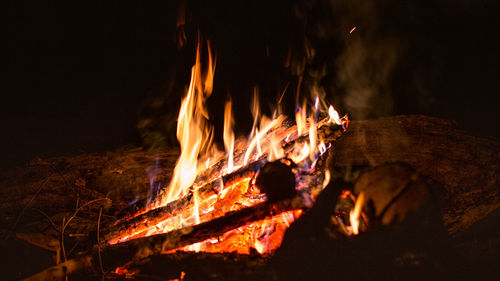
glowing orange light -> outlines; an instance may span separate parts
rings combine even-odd
[[[352,233],[354,235],[355,235],[359,234],[359,230],[360,220],[361,211],[364,201],[364,193],[360,193],[356,200],[355,206],[353,210],[352,209],[349,215]]]

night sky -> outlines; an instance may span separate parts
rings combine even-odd
[[[316,57],[305,64],[310,79],[314,70],[326,65],[326,74],[318,81],[326,89],[328,101],[335,103],[344,112],[354,112],[354,117],[371,118],[399,114],[418,113],[455,120],[460,128],[480,136],[499,137],[499,84],[498,4],[494,1],[351,1],[360,7],[344,5],[347,1],[260,1],[187,1],[187,18],[185,28],[188,41],[182,50],[178,49],[176,21],[181,1],[68,1],[59,3],[52,1],[14,1],[6,8],[6,30],[4,41],[4,78],[0,108],[0,140],[1,169],[24,163],[35,157],[44,157],[114,149],[124,145],[140,145],[142,141],[137,125],[140,119],[158,116],[175,121],[182,90],[189,77],[189,68],[194,56],[194,43],[199,29],[204,38],[212,41],[217,54],[217,63],[214,94],[209,103],[215,124],[221,121],[220,109],[227,96],[232,96],[241,125],[240,134],[248,129],[250,112],[248,107],[253,86],[259,84],[264,109],[288,83],[292,88],[296,82],[295,72],[283,66],[290,49],[297,63],[305,55],[305,40],[316,50]],[[376,79],[378,84],[366,86],[378,93],[370,109],[357,108],[352,102],[353,91],[362,91],[354,82],[343,76],[341,66],[353,63],[348,51],[351,42],[359,42],[362,50],[368,54],[365,80]],[[151,112],[149,104],[156,99],[163,99],[165,105]],[[396,54],[389,65],[386,54]],[[356,31],[349,35],[348,30],[357,25]],[[156,130],[163,126],[168,129],[168,124],[157,124]],[[388,71],[383,77],[380,72],[387,67]],[[389,107],[383,98],[392,101]],[[287,97],[287,104],[295,100]],[[167,135],[173,133],[165,129]]]

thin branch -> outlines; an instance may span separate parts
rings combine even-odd
[[[28,202],[23,208],[17,218],[11,230],[13,233],[15,230],[15,229],[21,218],[24,214],[27,208],[28,208],[38,195],[40,193],[44,186],[46,184],[53,174],[53,171],[40,185],[36,192],[35,193]],[[8,237],[7,235],[7,237],[6,240]]]
[[[104,273],[105,273],[103,268],[102,261],[100,245],[100,223],[102,212],[102,206],[100,209],[97,225],[97,240],[98,258],[99,264],[102,275],[103,280],[104,278]]]
[[[61,232],[59,228],[58,229],[54,222],[46,213],[41,210],[37,208],[31,208],[34,210],[38,212],[44,216],[45,216],[45,217],[49,222],[54,229],[59,233],[61,233]]]

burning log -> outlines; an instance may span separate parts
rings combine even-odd
[[[150,255],[159,254],[219,236],[228,231],[248,224],[257,221],[271,217],[282,213],[288,211],[306,208],[299,196],[291,198],[287,198],[273,202],[267,201],[254,206],[237,211],[231,212],[222,217],[200,224],[179,229],[163,234],[159,234],[137,239],[130,240],[122,243],[108,246],[105,250],[110,252],[123,251],[120,249],[126,249],[132,253],[133,252],[134,256],[128,258],[141,259]],[[131,249],[136,249],[136,251],[131,251]],[[118,266],[119,264],[113,265]]]
[[[173,201],[162,207],[151,210],[125,221],[119,222],[116,226],[111,228],[105,236],[107,240],[114,238],[117,235],[125,230],[131,231],[132,232],[137,229],[143,228],[148,225],[154,225],[171,217],[175,216],[184,211],[186,207],[193,204],[194,196],[193,188],[192,187],[187,195],[177,200]],[[219,193],[221,184],[224,185],[241,178],[253,176],[260,168],[264,166],[267,161],[265,158],[250,164],[236,171],[204,185],[197,190],[196,191],[201,198],[205,198]]]
[[[153,226],[167,219],[178,215],[188,207],[194,203],[194,192],[197,192],[197,196],[203,199],[218,194],[221,190],[221,186],[223,187],[232,182],[245,177],[253,177],[268,161],[265,155],[258,160],[247,165],[229,174],[225,175],[202,186],[197,189],[191,187],[188,194],[161,207],[140,213],[136,216],[134,216],[127,220],[120,220],[115,226],[110,228],[105,236],[106,240],[111,240],[126,230],[133,233],[137,230],[146,228],[149,226]],[[318,136],[324,143],[331,144],[341,136],[344,130],[342,126],[329,122],[329,118],[326,118],[318,123],[318,127],[317,132]],[[285,151],[285,155],[290,155],[293,151],[296,143],[305,142],[308,138],[308,134],[296,137],[294,140],[287,142],[282,145]]]

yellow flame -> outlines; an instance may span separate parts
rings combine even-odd
[[[349,218],[350,218],[351,230],[353,235],[355,235],[359,234],[359,229],[360,221],[359,221],[363,204],[364,202],[364,194],[362,191],[357,198],[356,200],[354,209],[350,211]]]
[[[227,172],[229,173],[233,171],[234,167],[233,160],[234,150],[235,136],[233,130],[233,122],[231,106],[232,105],[231,100],[227,101],[225,107],[224,120],[224,124],[223,139],[227,157]]]
[[[318,156],[316,156],[317,146],[317,129],[315,119],[311,117],[310,119],[309,130],[309,140],[310,152],[309,156],[312,161]]]
[[[276,127],[282,124],[282,122],[286,119],[285,116],[281,115],[271,120],[264,116],[260,119],[260,128],[250,142],[247,149],[245,154],[244,159],[243,165],[246,165],[250,159],[250,157],[252,154],[257,145],[261,140],[271,129]]]
[[[318,148],[321,154],[324,154],[326,152],[327,148],[323,141],[320,141],[320,145],[319,143]]]
[[[270,151],[268,155],[268,160],[271,161],[275,161],[275,160],[283,158],[285,156],[284,151],[282,147],[279,139],[275,137],[272,137],[270,143],[270,147],[271,147]]]
[[[338,113],[334,108],[332,105],[330,105],[328,113],[329,111],[330,122],[333,122],[339,125],[343,125],[341,124],[343,123]]]
[[[272,222],[270,224],[268,221],[264,221],[264,222],[257,230],[257,232],[255,236],[254,237],[256,238],[254,242],[254,248],[261,254],[263,254],[267,252],[268,248],[267,242],[265,238],[263,239],[264,241],[261,240],[260,237],[262,235],[267,231],[267,229]]]
[[[257,126],[260,119],[260,109],[257,88],[254,88],[254,93],[251,107],[251,111],[253,118],[253,123],[252,128],[249,139],[254,139],[256,135],[260,134],[259,133],[259,130]],[[256,141],[256,146],[257,152],[255,156],[256,160],[257,159],[262,155],[262,150],[260,142],[260,138],[259,137]],[[247,159],[244,163],[246,164]]]
[[[177,132],[177,137],[180,144],[181,152],[176,164],[172,178],[167,190],[167,194],[161,198],[160,205],[164,205],[185,193],[188,188],[193,184],[196,176],[196,169],[199,155],[207,152],[211,146],[213,135],[212,127],[209,126],[207,121],[208,115],[204,105],[205,102],[212,92],[213,82],[213,75],[215,66],[210,51],[210,46],[208,42],[208,68],[204,81],[202,80],[201,61],[201,47],[199,42],[197,49],[196,60],[191,72],[191,80],[186,95],[182,101],[178,117]]]
[[[323,190],[329,183],[331,178],[331,176],[330,171],[328,169],[325,171],[325,175],[322,185]]]
[[[307,123],[306,112],[306,106],[305,101],[302,106],[302,107],[299,108],[296,113],[296,118],[297,132],[299,136],[305,133],[306,123]]]

